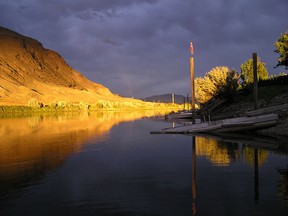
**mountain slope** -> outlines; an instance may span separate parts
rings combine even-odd
[[[55,101],[59,101],[63,100],[71,102],[75,102],[86,101],[90,103],[94,103],[100,99],[115,101],[124,99],[116,95],[111,93],[109,89],[100,84],[95,83],[89,80],[68,65],[60,55],[54,51],[44,48],[41,43],[34,39],[24,36],[5,28],[0,27],[0,105],[26,105],[29,100],[33,98],[46,104],[49,104]]]

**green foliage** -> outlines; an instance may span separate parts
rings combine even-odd
[[[280,73],[279,75],[273,75],[269,76],[269,78],[265,80],[261,80],[258,82],[258,86],[260,87],[263,86],[267,86],[284,85],[288,85],[288,75],[284,73]]]
[[[248,59],[246,62],[241,65],[241,73],[240,78],[242,79],[244,86],[248,85],[249,83],[253,83],[254,78],[253,73],[253,61],[252,59]],[[262,62],[260,58],[261,57],[257,57],[257,69],[258,79],[263,80],[268,79],[268,71],[266,67],[265,68],[266,63]]]
[[[239,76],[238,72],[234,69],[233,69],[228,72],[226,80],[226,84],[223,87],[223,91],[221,92],[219,92],[219,94],[224,96],[225,98],[230,99],[236,94],[237,90],[239,87]]]
[[[281,66],[285,66],[285,69],[288,70],[288,31],[287,31],[283,34],[281,34],[280,38],[276,41],[274,45],[276,48],[275,52],[281,55],[280,56],[278,59],[278,62],[276,66],[277,67]]]
[[[258,89],[258,99],[261,100],[269,100],[288,91],[288,85],[260,85]],[[253,91],[254,90],[250,89],[244,88],[239,91],[237,91],[237,97],[235,97],[235,101],[243,103],[244,102],[252,102],[254,98]]]
[[[212,68],[212,70],[205,74],[206,75],[202,78],[196,78],[195,81],[195,95],[198,102],[202,104],[207,102],[213,98],[213,97],[218,96],[229,98],[235,93],[238,87],[238,83],[239,77],[238,73],[233,69],[234,70],[229,71],[228,67],[222,66],[218,66],[220,67]]]

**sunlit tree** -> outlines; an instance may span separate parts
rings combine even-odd
[[[210,84],[211,84],[209,79],[207,79],[204,75],[204,78],[202,78],[200,77],[195,79],[195,96],[197,100],[200,104],[202,104],[208,101],[213,97],[213,93],[210,89]]]
[[[285,69],[288,70],[288,31],[287,31],[283,34],[281,34],[280,38],[276,41],[274,45],[276,48],[275,52],[281,55],[280,56],[278,59],[278,62],[276,66],[277,67],[281,66],[285,66]]]
[[[213,68],[208,72],[207,72],[203,78],[200,77],[195,79],[195,94],[198,101],[202,104],[207,102],[213,98],[213,97],[218,96],[228,97],[235,92],[238,87],[238,83],[239,77],[238,73],[233,69],[234,70],[229,71],[229,68],[225,66],[219,66],[214,68]]]
[[[244,85],[246,85],[250,83],[253,83],[254,79],[253,72],[253,61],[252,59],[248,59],[246,62],[241,65],[241,74],[240,76],[242,80]],[[263,80],[268,79],[269,76],[268,71],[266,67],[266,63],[261,61],[260,57],[257,57],[257,69],[258,79],[259,79]]]

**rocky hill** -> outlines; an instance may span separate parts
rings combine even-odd
[[[49,104],[56,101],[65,101],[76,102],[85,101],[90,103],[94,103],[100,99],[114,101],[129,100],[120,97],[110,92],[109,89],[100,84],[95,83],[89,80],[68,65],[65,61],[57,52],[44,48],[41,43],[34,39],[27,37],[5,28],[0,27],[0,105],[26,105],[32,98],[45,104]]]

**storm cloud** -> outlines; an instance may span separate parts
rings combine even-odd
[[[111,0],[24,0],[15,1],[0,0],[0,25],[40,41],[45,47],[59,52],[71,66],[90,79],[106,86],[113,92],[128,97],[143,97],[165,93],[173,93],[186,95],[190,91],[189,80],[189,42],[193,41],[195,52],[195,77],[202,76],[214,67],[219,66],[226,66],[240,70],[240,65],[250,58],[253,52],[257,52],[262,61],[266,62],[269,74],[277,74],[286,70],[282,68],[273,68],[277,63],[278,55],[272,51],[276,50],[273,44],[288,28],[288,5],[287,0],[243,0],[239,1],[225,0]]]

